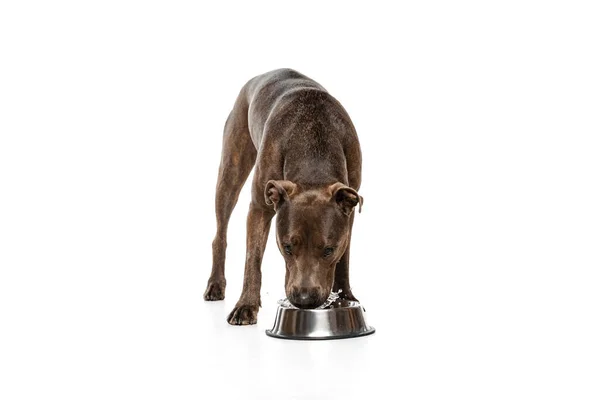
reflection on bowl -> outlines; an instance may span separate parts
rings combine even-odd
[[[298,309],[285,300],[280,301],[273,328],[266,331],[267,335],[274,337],[288,339],[309,340],[350,338],[367,335],[374,333],[375,329],[366,323],[364,308],[358,302],[345,300],[336,298],[333,302],[326,303],[326,307],[314,309]]]

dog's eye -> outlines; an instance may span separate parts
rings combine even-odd
[[[324,257],[327,257],[334,253],[334,248],[332,247],[328,247],[324,249]]]
[[[284,245],[283,246],[284,252],[289,255],[292,255],[292,246],[290,244],[286,244]]]

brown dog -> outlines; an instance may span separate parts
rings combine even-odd
[[[285,290],[290,302],[300,308],[315,308],[325,302],[331,290],[341,290],[340,297],[355,300],[349,284],[349,250],[355,206],[363,201],[357,192],[361,183],[361,150],[355,129],[348,115],[340,103],[315,81],[291,69],[280,69],[252,78],[242,89],[225,125],[221,160],[216,191],[217,232],[213,244],[213,260],[212,271],[204,296],[204,300],[223,300],[226,283],[224,272],[227,226],[242,187],[253,167],[256,166],[252,187],[252,199],[247,219],[247,245],[243,291],[235,307],[228,317],[228,323],[236,325],[255,324],[260,305],[261,263],[273,215],[278,214],[276,225],[277,245],[286,262]]]

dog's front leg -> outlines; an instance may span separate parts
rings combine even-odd
[[[338,297],[349,300],[358,301],[353,294],[350,286],[349,277],[349,263],[350,245],[353,222],[354,222],[354,212],[350,217],[350,229],[348,242],[347,247],[345,252],[341,258],[336,265],[334,282],[333,289],[334,293],[342,290]]]
[[[258,310],[261,305],[260,297],[261,279],[261,264],[268,237],[271,220],[275,214],[273,210],[258,206],[253,203],[250,206],[247,219],[247,246],[243,288],[242,293],[235,307],[228,317],[228,322],[233,325],[243,325],[256,324]]]

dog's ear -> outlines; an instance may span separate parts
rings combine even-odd
[[[349,215],[351,214],[357,204],[359,205],[359,213],[362,209],[363,197],[358,194],[357,191],[346,185],[339,182],[334,184],[329,187],[331,194],[332,201],[335,201],[341,209],[344,214]]]
[[[269,180],[266,185],[264,193],[266,204],[272,205],[276,211],[284,201],[288,201],[291,195],[293,194],[297,187],[297,185],[290,181],[282,180]]]

